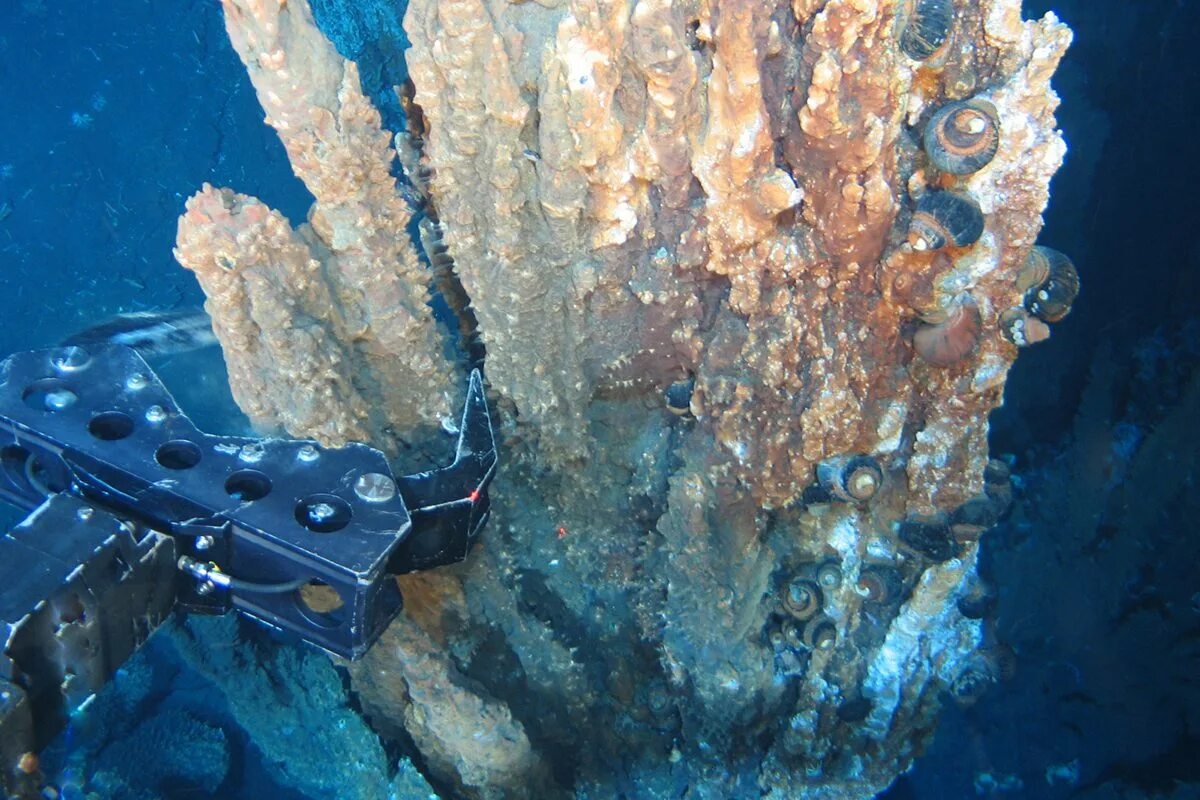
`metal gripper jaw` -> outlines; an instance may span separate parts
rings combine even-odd
[[[446,467],[399,478],[399,486],[412,519],[412,532],[394,551],[388,565],[389,572],[399,574],[448,564],[463,560],[490,515],[488,488],[497,464],[496,445],[480,372],[474,369],[471,374],[467,395],[459,427],[459,438],[454,462]]]
[[[463,560],[489,514],[488,487],[497,463],[495,440],[479,371],[471,374],[454,463],[441,469],[396,478],[381,451],[359,443],[328,449],[312,441],[218,436],[198,431],[140,356],[128,347],[73,347],[18,353],[0,364],[0,498],[31,511],[57,493],[75,495],[106,514],[171,536],[183,571],[177,601],[186,610],[219,612],[231,608],[351,659],[363,654],[403,604],[393,575]]]

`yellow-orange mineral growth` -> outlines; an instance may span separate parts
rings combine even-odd
[[[405,232],[412,211],[397,192],[390,170],[394,154],[377,112],[361,92],[356,65],[342,60],[314,26],[306,5],[271,2],[224,3],[231,38],[248,69],[269,123],[280,135],[296,173],[316,199],[306,224],[293,231],[282,215],[253,198],[206,186],[188,202],[187,213],[180,219],[176,255],[181,264],[195,272],[209,298],[207,305],[228,363],[236,399],[254,422],[334,444],[366,439],[391,450],[387,431],[433,424],[455,411],[461,378],[446,362],[444,345],[427,306],[429,281]]]
[[[991,631],[963,598],[979,596],[975,550],[1011,498],[1005,466],[988,460],[987,425],[1019,347],[1045,339],[1079,288],[1070,260],[1036,244],[1051,179],[1065,155],[1050,79],[1071,38],[1054,16],[1023,22],[1019,0],[536,0],[410,0],[406,13],[409,128],[394,143],[423,200],[422,237],[433,265],[460,287],[486,353],[487,380],[502,415],[503,453],[492,522],[469,561],[405,590],[441,616],[401,616],[382,650],[351,670],[368,706],[407,730],[442,778],[470,796],[554,796],[570,787],[588,796],[613,796],[615,762],[624,780],[654,797],[663,770],[704,797],[867,797],[904,769],[930,730],[943,693],[968,695],[990,679],[976,653]],[[317,198],[308,223],[295,230],[255,199],[205,186],[180,222],[177,256],[203,283],[239,401],[257,422],[332,441],[381,438],[449,413],[460,378],[424,305],[434,273],[422,270],[408,227],[412,216],[388,173],[395,154],[349,63],[320,35],[303,0],[224,0],[228,30],[298,174]],[[447,700],[428,690],[430,674],[444,675],[508,732],[492,749],[468,741]]]

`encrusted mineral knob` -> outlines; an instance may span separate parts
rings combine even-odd
[[[954,9],[951,0],[903,0],[901,7],[901,29],[899,38],[901,50],[912,59],[919,61],[927,60],[940,50],[949,37],[954,15]]]
[[[978,171],[990,163],[996,154],[1000,142],[998,112],[993,104],[986,100],[977,98],[951,103],[938,110],[930,119],[924,135],[924,148],[934,166],[942,172],[957,175],[967,175]]]
[[[863,503],[869,500],[878,492],[883,482],[883,471],[875,459],[866,455],[850,455],[836,457],[817,463],[817,477],[820,484],[832,497],[848,502]]]
[[[910,226],[908,241],[916,251],[938,250],[948,246],[967,247],[978,241],[983,232],[985,223],[984,216],[977,202],[966,194],[950,191],[930,191],[919,198]]]
[[[782,599],[782,604],[785,610],[793,617],[798,620],[807,620],[818,614],[822,610],[824,599],[823,594],[819,586],[812,580],[797,578],[791,581],[785,589]]]

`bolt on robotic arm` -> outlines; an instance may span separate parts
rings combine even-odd
[[[15,354],[0,364],[0,498],[31,513],[0,542],[0,788],[19,792],[21,756],[45,746],[70,713],[98,690],[174,608],[201,613],[236,611],[349,659],[361,657],[402,607],[394,575],[463,560],[489,516],[488,488],[497,464],[495,441],[479,371],[471,373],[454,462],[441,469],[396,478],[381,452],[362,443],[326,449],[310,441],[215,436],[198,431],[136,351],[123,346],[71,347]]]

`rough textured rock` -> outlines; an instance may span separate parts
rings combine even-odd
[[[668,2],[412,0],[405,15],[412,97],[396,149],[424,203],[423,241],[435,271],[419,273],[397,192],[385,178],[391,153],[353,84],[354,69],[319,42],[303,0],[226,0],[229,31],[300,174],[317,198],[310,226],[295,232],[251,199],[205,189],[180,224],[179,259],[202,277],[241,399],[257,420],[328,438],[380,435],[437,414],[453,364],[440,365],[417,299],[434,278],[462,294],[450,303],[486,347],[486,373],[502,417],[504,464],[485,541],[465,564],[405,588],[409,603],[445,612],[409,614],[354,673],[377,726],[403,725],[438,777],[468,796],[487,796],[493,780],[507,793],[665,796],[686,786],[694,797],[869,797],[905,767],[931,731],[941,695],[966,673],[988,630],[956,607],[972,581],[979,524],[950,524],[968,500],[1002,515],[1006,494],[985,481],[987,414],[998,405],[1017,348],[1001,335],[999,316],[1023,304],[1017,277],[1038,234],[1050,178],[1064,157],[1049,80],[1071,36],[1055,18],[1022,22],[1019,0],[956,2],[945,44],[924,62],[908,57],[899,42],[927,4],[878,0]],[[927,119],[948,100],[983,98],[996,107],[1002,136],[994,159],[972,175],[939,174],[920,149]],[[917,200],[943,189],[972,196],[985,217],[982,235],[967,246],[919,250],[907,236]],[[337,243],[352,240],[332,306],[367,327],[331,322],[314,287],[344,260]],[[821,581],[820,614],[802,620],[788,594],[797,580]],[[495,722],[497,735],[481,744],[447,704]],[[913,334],[940,325],[928,338],[958,353],[951,359],[918,356]],[[867,488],[856,498],[838,476],[845,465],[867,463]],[[386,363],[370,360],[362,330],[394,346]],[[669,413],[664,392],[690,392],[687,414]],[[305,389],[282,399],[262,389],[284,378]],[[368,288],[381,279],[404,314]],[[319,365],[320,386],[304,382],[306,364]],[[297,327],[313,336],[273,335]]]
[[[209,299],[207,305],[227,357],[236,398],[253,421],[337,444],[350,440],[370,440],[396,453],[402,446],[393,435],[423,423],[434,425],[455,407],[458,378],[446,365],[446,347],[427,306],[429,279],[405,230],[413,216],[389,172],[394,154],[377,112],[361,92],[356,65],[343,61],[315,26],[305,4],[289,6],[271,1],[224,5],[234,46],[245,62],[270,124],[279,132],[296,173],[315,198],[307,223],[294,231],[283,217],[255,199],[207,187],[190,200],[179,225],[177,259],[197,275]]]
[[[351,666],[351,674],[367,715],[381,732],[398,737],[402,731],[412,738],[435,778],[479,798],[524,797],[535,788],[530,782],[538,773],[537,760],[523,729],[504,703],[489,696],[485,688],[461,674],[448,655],[444,619],[458,610],[462,593],[451,578],[414,575],[403,579],[409,612],[392,626],[362,661]]]

